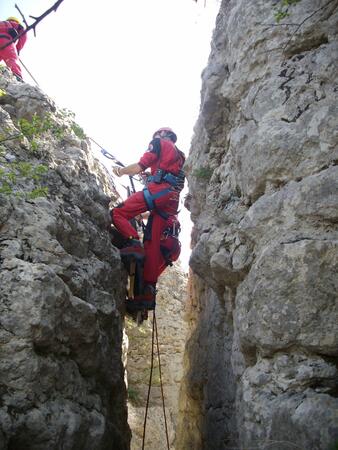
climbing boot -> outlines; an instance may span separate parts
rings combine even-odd
[[[17,81],[22,82],[20,83],[24,83],[24,82],[21,76],[17,74],[13,73],[13,74]]]
[[[144,260],[145,256],[143,247],[140,242],[136,239],[129,239],[126,246],[120,249],[120,253],[121,259],[127,271],[130,276],[135,272],[135,265],[142,268],[143,272],[143,268]]]
[[[150,310],[154,310],[156,305],[156,287],[150,284],[146,284],[143,289],[143,293],[134,297],[134,299],[128,299],[126,302],[126,306],[127,312],[132,313],[138,311],[144,310],[148,311]]]
[[[120,249],[120,252],[121,258],[129,257],[133,257],[136,259],[141,260],[139,259],[144,259],[144,249],[141,243],[138,239],[129,239],[126,243],[124,247]]]

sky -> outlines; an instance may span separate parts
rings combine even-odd
[[[36,38],[30,30],[27,43],[20,55],[21,60],[37,81],[42,90],[55,101],[58,107],[67,108],[74,112],[76,122],[84,129],[85,133],[127,165],[136,162],[146,149],[155,130],[161,127],[171,127],[178,136],[177,146],[188,156],[194,125],[198,116],[200,101],[201,73],[206,65],[210,50],[210,43],[220,0],[99,0],[92,1],[76,0],[64,0],[56,12],[52,13],[39,23],[36,29]],[[33,20],[29,16],[39,16],[54,4],[54,0],[0,0],[0,18],[5,19],[9,16],[21,17],[14,4],[20,8],[30,25]],[[181,205],[180,219],[183,230],[181,234],[182,250],[181,258],[182,266],[187,269],[190,250],[191,223],[188,211]],[[26,82],[35,84],[24,69],[23,75]],[[104,160],[107,167],[111,167],[109,160]],[[95,154],[99,150],[93,146]]]

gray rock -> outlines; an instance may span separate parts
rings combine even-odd
[[[110,200],[116,199],[115,190],[98,163],[93,157],[89,146],[73,136],[70,128],[66,137],[59,138],[46,134],[37,137],[40,153],[39,158],[17,140],[5,141],[6,150],[15,155],[16,161],[29,163],[33,168],[42,163],[49,168],[43,182],[48,189],[47,197],[31,198],[0,194],[0,223],[1,227],[0,250],[0,336],[1,350],[0,373],[0,448],[20,450],[71,449],[92,450],[129,449],[130,432],[127,422],[126,393],[122,352],[123,307],[125,280],[118,251],[111,244],[107,229],[110,223],[108,210]],[[5,113],[6,126],[15,133],[16,129],[12,119],[23,117],[29,120],[35,114],[51,113],[55,121],[61,121],[55,106],[39,89],[28,85],[16,83],[6,76],[1,78],[0,85],[5,88],[15,112],[15,117]],[[28,193],[34,186],[34,180],[17,177],[21,193]],[[67,129],[67,121],[61,124]]]
[[[196,312],[191,319],[191,335],[187,351],[188,366],[183,391],[185,423],[179,437],[183,449],[292,449],[327,450],[336,445],[338,416],[336,363],[338,344],[337,324],[338,198],[338,107],[337,75],[338,71],[338,11],[336,2],[305,0],[288,6],[289,16],[277,24],[274,14],[283,3],[260,0],[222,0],[216,22],[208,65],[202,75],[201,106],[186,167],[189,184],[189,207],[193,221],[191,266],[193,273],[191,283],[191,307]],[[221,384],[228,393],[226,399],[217,393]],[[215,296],[226,312],[213,308]],[[228,401],[224,411],[221,399]],[[219,352],[212,352],[217,344]]]

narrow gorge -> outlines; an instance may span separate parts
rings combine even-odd
[[[338,450],[338,30],[338,0],[222,0],[219,6],[208,63],[202,74],[201,105],[185,167],[189,191],[184,201],[193,221],[189,275],[178,264],[166,271],[158,287],[157,314],[170,444],[170,450]],[[127,278],[118,250],[111,244],[109,209],[119,200],[114,178],[94,155],[89,140],[70,112],[62,109],[38,87],[16,81],[7,68],[1,67],[0,87],[0,450],[138,450],[142,448],[143,424],[149,379],[151,344],[151,318],[139,328],[125,315],[124,300]],[[166,449],[158,368],[155,364],[145,448],[151,450]]]

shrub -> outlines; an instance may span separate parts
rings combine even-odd
[[[280,0],[280,5],[275,11],[274,16],[277,23],[278,23],[282,20],[290,15],[289,11],[289,7],[295,4],[300,2],[302,0]]]
[[[205,181],[209,181],[213,173],[213,169],[208,166],[205,166],[198,169],[194,170],[193,175],[198,179]]]

